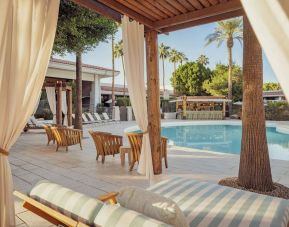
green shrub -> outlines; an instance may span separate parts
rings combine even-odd
[[[116,99],[116,106],[120,106],[118,107],[123,106],[130,106],[131,105],[130,100],[128,97],[120,97]]]
[[[287,102],[285,101],[281,101],[283,102],[268,102],[266,107],[265,105],[265,110],[266,120],[284,121],[288,121],[289,119],[289,107]]]

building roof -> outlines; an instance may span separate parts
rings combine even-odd
[[[51,58],[50,62],[53,63],[57,63],[67,65],[71,65],[75,66],[76,63],[75,62],[61,59]],[[101,70],[111,71],[112,73],[112,69],[98,66],[89,64],[82,64],[82,65],[83,68],[87,68]],[[114,71],[119,73],[119,71],[116,70]]]
[[[282,90],[277,90],[275,91],[264,91],[263,93],[263,97],[285,97],[285,96]]]
[[[121,16],[126,15],[130,18],[143,24],[147,30],[154,30],[160,33],[165,33],[202,24],[209,23],[234,17],[243,15],[244,13],[240,0],[169,0],[157,0],[159,1],[151,0],[125,0],[73,0],[74,2],[90,9],[100,14],[119,22],[121,21]]]

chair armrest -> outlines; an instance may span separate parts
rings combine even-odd
[[[17,197],[24,201],[23,207],[24,207],[30,210],[35,213],[44,218],[48,216],[49,216],[55,220],[56,220],[68,226],[77,226],[78,224],[78,222],[68,217],[49,207],[39,202],[20,192],[16,191],[14,191],[13,194]],[[45,217],[43,215],[44,213]],[[51,220],[52,219],[48,220],[51,221]],[[87,225],[82,225],[85,226]]]
[[[111,192],[104,195],[100,195],[102,196],[97,197],[97,199],[103,202],[107,202],[108,201],[112,204],[117,204],[116,196],[119,194],[115,192]]]

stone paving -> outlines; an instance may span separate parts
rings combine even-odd
[[[127,162],[125,166],[121,166],[119,156],[112,157],[107,156],[104,164],[95,160],[95,147],[92,140],[88,134],[88,130],[94,130],[105,131],[120,135],[123,135],[123,130],[127,127],[135,125],[135,122],[123,122],[116,124],[106,124],[99,126],[89,126],[84,129],[83,151],[81,151],[78,145],[70,147],[68,153],[62,148],[57,152],[55,152],[56,146],[52,144],[48,146],[46,144],[47,140],[44,131],[40,130],[29,131],[28,133],[23,133],[11,150],[10,160],[14,183],[15,190],[26,192],[31,188],[33,184],[42,179],[46,179],[94,197],[111,191],[115,191],[124,186],[132,185],[145,188],[149,186],[148,180],[143,176],[138,175],[136,170],[129,172]],[[222,154],[175,147],[169,147],[168,152],[168,158],[169,168],[163,171],[162,179],[172,176],[182,176],[206,181],[217,182],[221,178],[229,176],[236,176],[238,172],[239,160],[239,155]],[[54,226],[43,219],[33,214],[22,207],[22,202],[15,198],[16,219],[18,227],[31,226],[39,227]],[[289,161],[271,160],[271,164],[274,181],[279,182],[285,185],[289,186]],[[129,142],[124,137],[124,145]]]

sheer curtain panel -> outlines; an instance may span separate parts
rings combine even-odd
[[[6,227],[15,226],[14,200],[12,195],[13,185],[11,171],[8,158],[10,148],[16,141],[33,111],[43,84],[53,44],[56,29],[59,5],[59,0],[1,0],[0,3],[0,92],[0,123],[1,127],[0,134],[0,227]]]

